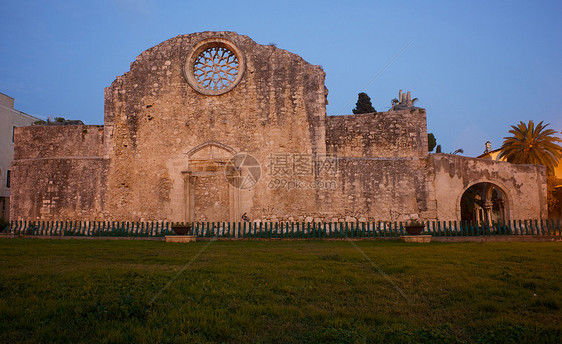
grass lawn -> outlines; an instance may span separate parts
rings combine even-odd
[[[196,342],[231,343],[402,343],[435,342],[560,343],[562,335],[562,243],[447,243],[413,244],[391,241],[338,242],[334,241],[224,241],[183,244],[142,241],[0,239],[0,343],[29,342],[175,343]]]

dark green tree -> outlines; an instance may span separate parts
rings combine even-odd
[[[436,140],[433,133],[428,133],[428,150],[429,152],[433,151],[436,145]]]
[[[356,104],[356,107],[352,110],[354,114],[372,113],[376,113],[376,111],[372,105],[370,97],[366,94],[366,93],[362,92],[358,94],[358,100]]]

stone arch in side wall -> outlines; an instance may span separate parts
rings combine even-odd
[[[508,188],[500,182],[487,179],[480,179],[469,182],[457,198],[456,205],[457,218],[463,221],[484,222],[482,223],[503,222],[512,219],[511,208],[513,198]]]

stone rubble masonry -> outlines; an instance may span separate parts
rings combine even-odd
[[[329,153],[349,157],[425,157],[428,153],[425,109],[413,108],[407,110],[340,116],[327,116],[326,121],[326,147]]]
[[[19,220],[26,219],[33,220],[46,219],[69,220],[103,220],[102,213],[106,184],[107,160],[102,157],[103,126],[93,126],[80,125],[76,126],[39,126],[19,127],[15,129],[15,141],[14,160],[12,164],[13,174],[13,183],[11,213]]]
[[[16,129],[12,219],[33,220],[182,221],[240,221],[244,213],[251,221],[341,221],[406,220],[415,215],[428,220],[456,220],[460,218],[460,197],[467,188],[479,181],[495,182],[507,195],[508,218],[546,218],[546,192],[544,167],[520,166],[495,161],[438,154],[427,154],[426,111],[416,107],[379,113],[347,116],[326,116],[327,91],[324,84],[325,74],[321,67],[309,64],[297,55],[270,45],[259,45],[249,38],[232,32],[203,32],[174,37],[140,54],[125,74],[118,77],[105,91],[104,126],[35,126]],[[243,52],[246,68],[240,83],[227,93],[211,96],[198,93],[186,81],[184,67],[186,58],[197,42],[214,37],[229,40]],[[284,154],[311,156],[338,155],[338,168],[335,174],[278,175],[271,170],[271,156]],[[250,189],[236,189],[228,184],[224,171],[229,159],[239,152],[248,152],[261,163],[260,181]],[[304,188],[270,187],[281,180],[290,183],[304,183]]]

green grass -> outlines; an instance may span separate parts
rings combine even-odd
[[[425,245],[388,241],[350,242],[320,241],[249,241],[178,244],[143,241],[0,239],[0,342],[115,343],[173,343],[196,342],[232,343],[368,343],[372,342],[403,343],[467,342],[481,343],[560,342],[562,323],[561,269],[562,243],[434,243]],[[159,295],[160,290],[185,268],[183,272]],[[357,245],[374,263],[369,262],[353,245]],[[186,266],[200,252],[199,256]]]

